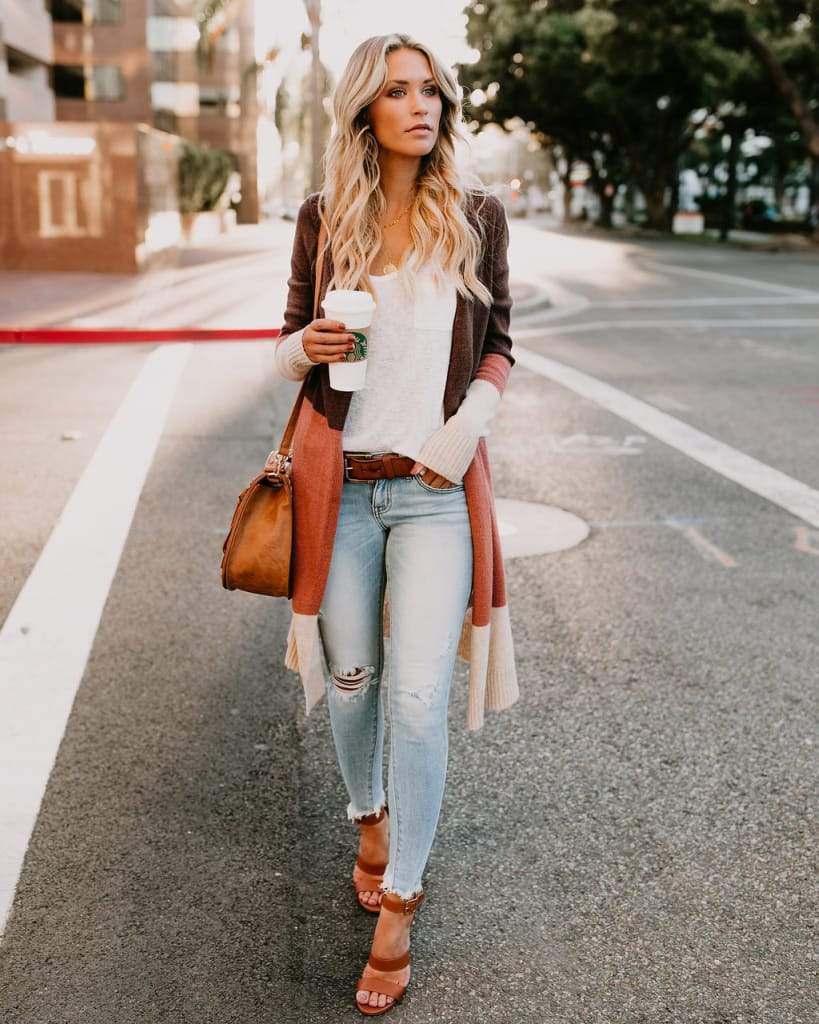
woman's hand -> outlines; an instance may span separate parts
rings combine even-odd
[[[445,489],[456,486],[453,482],[438,474],[432,469],[424,467],[421,463],[415,462],[411,470],[412,475],[421,472],[421,479],[427,484],[433,487]]]
[[[352,335],[345,332],[343,323],[323,318],[312,321],[304,330],[302,337],[302,345],[307,356],[313,363],[327,363],[345,360],[346,353],[352,349],[354,344]]]

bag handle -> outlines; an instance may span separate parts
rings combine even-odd
[[[282,462],[292,455],[292,439],[305,391],[306,381],[305,377],[287,423],[277,454]],[[317,318],[324,260],[324,244],[327,234],[325,223],[321,218],[319,234],[314,289],[313,320]]]

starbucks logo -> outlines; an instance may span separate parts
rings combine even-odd
[[[353,349],[346,353],[345,357],[345,361],[351,362],[363,360],[367,358],[367,338],[365,334],[354,330],[350,330],[347,332],[353,335]]]

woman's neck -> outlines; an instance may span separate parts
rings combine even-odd
[[[380,187],[387,204],[387,220],[401,213],[411,202],[415,189],[421,161],[419,157],[408,157],[404,155],[382,150],[379,155],[380,177]]]

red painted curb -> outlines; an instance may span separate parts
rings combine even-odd
[[[137,329],[129,328],[22,328],[0,328],[0,343],[31,343],[70,344],[179,341],[260,340],[277,338],[280,332],[278,328],[236,329],[172,328]]]

